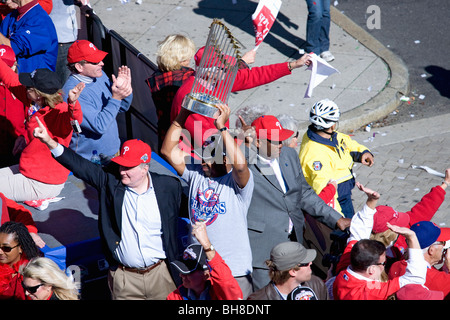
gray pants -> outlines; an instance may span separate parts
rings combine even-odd
[[[243,300],[245,300],[247,299],[249,295],[253,293],[253,285],[252,276],[250,275],[245,276],[235,277],[242,291],[243,295]]]
[[[4,194],[8,198],[17,202],[45,199],[58,196],[64,187],[64,183],[56,185],[52,184],[46,184],[23,176],[19,171],[19,165],[14,165],[14,166],[2,168],[0,170],[0,192]]]

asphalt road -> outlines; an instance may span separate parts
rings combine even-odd
[[[402,59],[409,69],[410,91],[404,94],[410,98],[410,102],[403,102],[394,113],[379,121],[374,123],[373,127],[407,122],[439,115],[450,112],[450,61],[449,57],[450,49],[450,23],[448,23],[448,16],[450,12],[450,0],[354,0],[331,0],[331,4],[363,28]],[[374,5],[378,7],[379,11],[367,9]]]

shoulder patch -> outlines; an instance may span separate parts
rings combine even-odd
[[[322,165],[320,161],[317,161],[313,162],[313,169],[316,171],[318,171],[322,169]]]

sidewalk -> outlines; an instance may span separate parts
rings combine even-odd
[[[359,164],[355,166],[354,171],[357,181],[381,193],[381,198],[378,204],[389,205],[401,212],[409,211],[432,187],[442,184],[443,178],[429,173],[422,169],[415,169],[411,166],[425,166],[444,174],[446,169],[450,167],[450,151],[447,147],[450,140],[450,129],[448,125],[450,121],[450,115],[446,115],[414,121],[407,123],[373,129],[369,132],[355,132],[354,139],[370,148],[375,156],[375,165],[371,168]],[[432,220],[440,226],[450,227],[450,197],[447,195],[443,203]],[[361,208],[366,199],[361,192],[355,189],[353,195],[355,208]]]
[[[388,51],[377,53],[370,51],[381,46],[367,34],[361,35],[361,30],[332,6],[332,19],[330,35],[331,44],[330,49],[337,59],[330,64],[339,70],[341,74],[334,74],[315,88],[312,98],[304,98],[311,72],[304,68],[294,70],[293,74],[261,87],[232,94],[228,102],[233,112],[248,105],[261,104],[268,105],[275,116],[286,112],[301,122],[301,129],[307,129],[310,106],[326,97],[336,102],[343,113],[340,125],[341,130],[352,130],[381,117],[395,109],[395,95],[398,89],[392,87],[391,70],[397,70],[401,62],[395,59],[389,59]],[[218,1],[214,0],[172,0],[166,1],[146,0],[140,5],[135,4],[133,0],[123,5],[120,0],[91,0],[91,6],[107,28],[116,31],[152,61],[156,61],[155,54],[158,42],[173,33],[181,33],[191,37],[198,48],[206,44],[210,24],[214,18],[220,19],[231,31],[233,35],[244,45],[243,52],[252,50],[255,39],[251,17],[259,1],[236,0],[234,6],[231,0]],[[284,0],[276,23],[258,50],[255,66],[282,62],[300,58],[298,50],[305,41],[307,12],[306,1]],[[231,127],[235,125],[236,118],[233,114],[229,122]],[[350,34],[366,39],[364,45]],[[367,42],[372,46],[371,50],[366,48]],[[399,72],[403,78],[404,69]],[[398,81],[404,85],[405,81]]]

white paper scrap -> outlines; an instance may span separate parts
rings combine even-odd
[[[412,165],[411,167],[414,169],[421,169],[426,171],[431,174],[441,177],[445,178],[445,174],[439,172],[426,166],[420,166]]]
[[[341,73],[337,69],[333,67],[320,57],[313,53],[311,56],[311,63],[307,70],[311,70],[310,80],[307,89],[305,93],[305,98],[311,98],[314,88],[316,87],[322,82],[329,76],[335,73]]]

